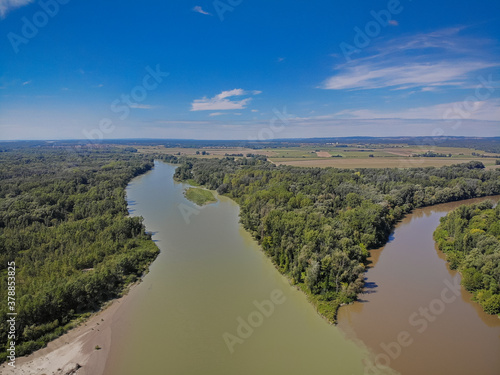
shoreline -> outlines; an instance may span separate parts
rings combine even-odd
[[[154,260],[148,266],[148,270],[143,274],[140,280],[128,286],[120,297],[109,301],[87,319],[58,338],[52,341],[44,348],[38,350],[27,356],[16,358],[16,367],[12,368],[5,363],[0,366],[0,372],[4,374],[49,375],[103,375],[107,365],[112,341],[112,329],[119,319],[122,305],[129,293],[136,290],[135,286],[139,286],[149,272]],[[259,249],[285,279],[298,290],[305,294],[308,301],[315,309],[318,314],[330,324],[337,326],[337,319],[331,320],[319,308],[321,301],[311,300],[311,296],[298,285],[293,285],[288,275],[281,273],[259,244]],[[344,304],[335,306],[335,316],[338,311]],[[258,243],[251,232],[245,229],[244,230]],[[235,199],[225,196],[237,204],[239,209],[241,208]],[[496,196],[486,196],[472,199],[482,199]],[[387,243],[380,248],[371,250],[377,250],[385,247]],[[414,210],[406,215],[414,214]],[[97,351],[96,346],[101,347]],[[443,203],[448,204],[453,202]]]
[[[61,336],[47,344],[47,346],[26,356],[16,358],[16,368],[9,366],[7,361],[0,366],[0,373],[8,375],[103,375],[106,365],[111,346],[112,331],[120,308],[130,292],[142,282],[142,279],[127,288],[123,295],[106,303],[102,308],[87,319]],[[96,349],[97,345],[101,349]]]
[[[116,322],[119,309],[131,291],[143,282],[145,277],[149,274],[151,266],[158,256],[158,255],[150,262],[138,280],[124,287],[120,296],[105,302],[99,310],[59,337],[51,341],[44,347],[22,357],[16,357],[15,367],[9,366],[7,361],[0,365],[0,373],[8,375],[103,375],[105,370],[111,346],[112,330],[113,326]],[[128,216],[130,216],[130,209],[128,199],[124,199],[127,204]],[[151,171],[154,167],[135,177],[141,176]],[[133,179],[127,182],[127,187]]]
[[[24,356],[16,356],[15,367],[9,366],[9,361],[0,364],[0,374],[11,375],[103,375],[111,346],[113,324],[116,323],[117,313],[128,295],[137,286],[143,282],[144,278],[149,272],[151,266],[160,253],[159,248],[156,256],[150,260],[137,280],[122,287],[117,297],[103,302],[99,309],[60,336],[51,341],[44,347]],[[154,169],[154,165],[147,169],[143,170],[136,175],[125,180],[126,188],[136,178],[146,174]],[[128,213],[125,217],[130,216],[130,205],[128,200],[125,196],[124,200],[127,206]],[[148,240],[154,244],[153,240]]]

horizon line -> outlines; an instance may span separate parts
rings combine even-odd
[[[138,141],[199,141],[222,142],[260,143],[299,140],[319,140],[342,139],[416,139],[420,138],[445,139],[496,139],[500,140],[500,136],[416,136],[408,136],[403,135],[399,136],[346,136],[306,137],[282,138],[278,138],[263,140],[223,139],[206,139],[184,138],[123,138],[101,139],[79,139],[75,138],[53,139],[28,139],[0,140],[0,142],[7,142],[11,143],[16,142],[59,142],[70,141],[75,142],[96,143],[102,144],[103,143],[117,141],[129,141],[133,140]]]

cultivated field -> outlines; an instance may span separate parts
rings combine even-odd
[[[303,167],[324,167],[347,168],[416,168],[433,166],[437,167],[468,162],[472,160],[482,161],[485,166],[495,168],[494,161],[486,159],[468,159],[440,158],[418,158],[396,157],[394,158],[354,158],[350,159],[346,158],[319,159],[307,160],[283,161],[276,160],[272,161],[277,165],[287,165]]]
[[[142,146],[136,147],[140,153],[150,154],[155,153],[204,158],[218,158],[226,156],[240,157],[238,155],[257,154],[268,156],[269,160],[277,165],[286,165],[306,167],[364,168],[405,168],[433,166],[437,167],[468,162],[474,160],[480,161],[488,168],[496,168],[495,157],[500,157],[500,154],[487,153],[483,151],[467,148],[397,145],[374,145],[344,145],[340,146],[332,145],[308,145],[291,147],[271,148],[265,149],[209,147],[195,148],[167,148],[163,146]],[[421,155],[427,152],[446,155],[446,157],[416,157],[411,155]]]
[[[270,160],[277,165],[287,165],[307,167],[363,168],[404,168],[433,166],[437,167],[468,162],[474,160],[480,161],[488,168],[495,168],[495,157],[500,157],[500,155],[488,153],[478,150],[467,148],[438,147],[426,146],[392,145],[345,145],[341,146],[314,146],[272,149],[276,155],[268,155]],[[428,152],[446,155],[446,157],[412,157],[412,155],[421,155]],[[494,157],[481,157],[481,155],[488,156]],[[272,151],[268,149],[264,151]]]
[[[226,156],[226,154],[232,156],[240,154],[246,155],[248,153],[264,155],[269,157],[277,155],[274,151],[266,150],[256,150],[249,148],[212,148],[208,147],[200,148],[167,148],[163,146],[146,146],[142,147],[138,147],[136,147],[139,153],[152,154],[150,153],[169,154],[183,156],[188,156],[206,158],[218,158]],[[201,155],[204,150],[209,155]]]

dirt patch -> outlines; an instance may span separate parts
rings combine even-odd
[[[327,158],[331,157],[331,154],[329,152],[323,151],[318,151],[320,152],[316,152],[316,153],[318,157]]]

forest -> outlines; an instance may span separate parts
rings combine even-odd
[[[16,262],[16,355],[21,356],[42,347],[110,300],[121,295],[129,285],[140,278],[159,251],[144,226],[141,218],[128,216],[125,189],[130,179],[151,169],[155,158],[178,164],[174,177],[225,194],[239,203],[241,222],[260,244],[280,272],[305,292],[321,314],[334,323],[338,306],[355,300],[363,287],[368,250],[384,244],[397,221],[417,207],[500,193],[500,171],[484,169],[483,163],[476,162],[439,168],[387,169],[361,169],[307,168],[276,166],[260,155],[206,159],[160,155],[142,155],[133,147],[100,146],[92,148],[31,145],[16,147],[8,146],[0,152],[0,276],[2,285],[7,285],[10,262]],[[498,275],[488,271],[489,261],[480,267],[478,261],[460,253],[464,248],[458,247],[454,256],[476,292],[476,298],[492,311],[498,291],[492,283]],[[493,237],[498,235],[488,221],[484,226],[471,229],[474,238],[479,238],[478,229],[484,230],[489,240],[473,244],[489,258],[498,259],[488,250]],[[0,306],[0,346],[7,343],[7,302]],[[0,299],[7,301],[8,288],[0,288]],[[0,362],[5,360],[6,352],[2,346]],[[498,209],[484,215],[498,215]]]
[[[500,194],[500,171],[484,169],[483,163],[475,162],[438,168],[433,167],[405,169],[363,169],[305,168],[275,165],[266,161],[265,157],[245,158],[203,159],[158,155],[166,161],[179,164],[174,177],[179,180],[193,180],[204,187],[215,190],[232,198],[240,204],[240,221],[260,244],[263,250],[271,259],[279,271],[305,292],[321,314],[331,322],[336,322],[336,314],[339,306],[356,300],[364,285],[364,272],[367,265],[368,250],[384,245],[395,224],[406,214],[419,207],[482,196]]]
[[[484,311],[490,314],[500,314],[500,204],[493,208],[492,202],[487,201],[482,203],[471,205],[462,205],[441,219],[440,224],[434,233],[434,237],[440,250],[444,252],[451,268],[459,271],[462,276],[462,284],[465,289],[473,293],[474,298],[482,307]]]
[[[153,168],[153,160],[125,149],[73,149],[20,147],[0,152],[0,276],[2,286],[7,285],[8,263],[15,262],[16,355],[21,356],[38,349],[76,324],[79,320],[100,308],[103,303],[120,295],[128,285],[140,278],[159,251],[142,223],[142,218],[128,216],[125,187],[132,178]],[[0,290],[0,362],[5,361],[7,338],[7,288],[3,286]]]

